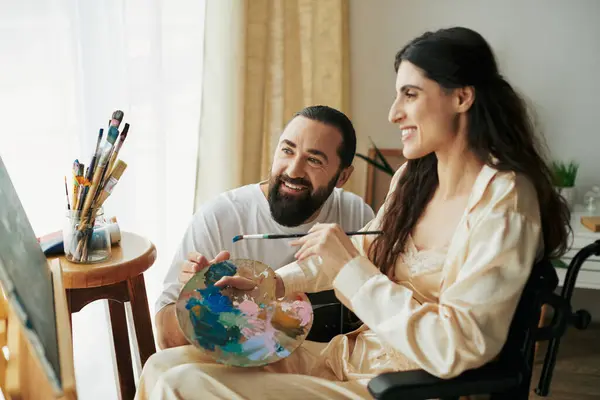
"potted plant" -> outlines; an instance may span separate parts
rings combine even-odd
[[[557,190],[565,199],[570,208],[574,205],[575,197],[575,183],[579,167],[579,164],[573,161],[567,163],[559,161],[554,161],[552,164],[552,169],[554,184]]]

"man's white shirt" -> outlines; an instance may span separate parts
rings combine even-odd
[[[289,244],[292,239],[271,239],[243,240],[233,243],[233,238],[238,235],[271,233],[278,234],[305,233],[316,223],[338,223],[345,231],[354,231],[360,229],[375,217],[373,211],[358,195],[336,188],[324,204],[315,220],[310,223],[291,228],[280,225],[272,218],[267,200],[258,184],[252,184],[225,192],[203,205],[194,215],[181,242],[163,283],[163,290],[155,304],[155,312],[176,301],[182,286],[178,279],[182,263],[190,252],[199,252],[211,260],[222,250],[229,251],[232,259],[243,258],[261,261],[275,270],[294,261],[294,255],[297,249]]]

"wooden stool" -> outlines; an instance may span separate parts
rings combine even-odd
[[[134,233],[122,232],[120,245],[113,246],[110,261],[94,264],[78,264],[67,261],[64,256],[60,257],[64,284],[70,315],[81,310],[86,305],[96,300],[107,299],[108,301],[120,391],[123,400],[133,399],[136,391],[128,333],[128,328],[125,310],[125,302],[130,302],[138,353],[142,367],[151,355],[156,351],[143,274],[156,261],[156,248],[150,241]]]

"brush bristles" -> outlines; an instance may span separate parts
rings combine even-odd
[[[112,115],[112,119],[118,120],[119,122],[119,123],[123,120],[124,114],[124,112],[120,110],[115,110]]]
[[[122,143],[126,139],[128,132],[129,131],[125,130],[120,134],[119,141]]]
[[[115,165],[113,169],[112,168],[111,176],[117,179],[121,179],[120,178],[127,167],[127,165],[124,161],[120,160],[118,160]]]
[[[233,238],[233,243],[234,243],[243,239],[243,236],[242,235],[238,235]]]
[[[119,131],[118,130],[115,126],[111,126],[107,135],[107,140],[110,144],[114,144],[119,135]]]

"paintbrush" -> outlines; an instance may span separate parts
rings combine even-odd
[[[302,237],[308,235],[308,233],[300,233],[296,234],[256,234],[242,235],[238,235],[233,238],[233,243],[245,239],[278,239],[295,238]],[[349,232],[345,232],[347,236],[362,235],[378,235],[383,233],[383,231],[351,231]]]
[[[117,127],[111,125],[108,132],[106,139],[106,142],[102,151],[103,155],[106,156],[108,150],[112,149],[113,146],[117,139],[119,135],[119,132]]]
[[[86,174],[86,178],[89,182],[90,181],[92,180],[97,160],[99,154],[98,153],[100,148],[100,144],[102,140],[103,134],[103,130],[104,129],[100,128],[96,145],[91,162],[90,162],[88,170]]]
[[[124,128],[120,135],[119,140],[116,145],[114,150],[110,158],[107,169],[108,173],[112,173],[114,164],[115,164],[119,152],[127,136],[129,128],[129,124],[125,122]]]
[[[79,163],[76,159],[77,164],[77,166],[76,164],[77,169],[75,172],[75,183],[76,195],[78,194],[81,188],[81,182],[83,177],[83,173],[85,166],[85,164]]]
[[[79,163],[78,168],[77,176],[82,177],[84,172],[85,164],[83,163]]]
[[[79,162],[77,158],[73,163],[72,169],[73,177],[73,195],[74,203],[78,192],[78,188],[79,184],[77,180],[77,176],[79,169]]]
[[[69,198],[69,192],[68,188],[66,175],[65,174],[64,178],[65,194],[66,192],[67,208],[68,210],[72,210],[71,209]]]
[[[114,144],[119,134],[118,129],[114,126],[110,126],[105,143],[103,146],[100,158],[98,162],[98,165],[95,169],[91,185],[87,194],[86,195],[84,204],[82,210],[83,210],[82,215],[86,217],[96,197],[96,194],[101,185],[104,178],[107,165],[114,148]],[[85,224],[80,224],[80,231],[86,228]]]
[[[81,163],[78,163],[77,167],[78,167],[75,178],[77,182],[77,187],[78,193],[82,188],[82,181],[84,181],[84,172],[85,164]]]
[[[118,160],[115,165],[114,168],[106,180],[106,182],[103,186],[101,191],[99,194],[94,207],[98,208],[103,205],[104,201],[109,197],[120,178],[127,167],[127,164],[121,160]]]
[[[109,129],[112,125],[118,129],[122,121],[124,116],[124,112],[120,110],[115,110],[117,111],[114,111],[109,122]]]
[[[80,211],[83,204],[86,186],[82,185],[79,185],[77,191],[76,198],[75,196],[74,202],[73,209],[76,210]]]

